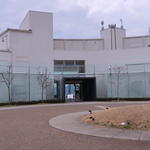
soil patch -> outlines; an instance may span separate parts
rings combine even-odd
[[[97,112],[84,116],[81,119],[83,122],[98,126],[99,127],[110,127],[126,129],[133,129],[146,130],[150,130],[150,105],[148,104],[146,105],[136,105],[119,107],[106,109],[107,110],[101,110]]]

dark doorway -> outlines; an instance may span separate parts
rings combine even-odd
[[[64,77],[62,83],[63,81],[63,90],[62,95],[64,100],[69,101],[92,101],[96,99],[96,81],[95,77]]]

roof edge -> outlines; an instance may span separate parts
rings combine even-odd
[[[0,49],[0,52],[8,53],[12,53],[13,52],[8,49]]]
[[[100,39],[96,38],[98,39],[61,39],[57,38],[59,39],[55,38],[52,40],[62,40],[66,41],[64,40],[76,41],[74,40],[79,41],[83,41],[88,40],[86,41],[91,40],[105,40],[103,39],[98,38]]]
[[[10,31],[23,32],[28,33],[32,33],[32,30],[27,30],[19,29],[7,28],[6,30],[0,33],[0,36],[4,35],[6,32]]]
[[[126,39],[135,38],[139,38],[150,37],[150,35],[139,35],[141,36],[137,36],[125,37],[122,38]]]

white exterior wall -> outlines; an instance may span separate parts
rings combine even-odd
[[[119,28],[111,28],[105,29],[101,31],[101,39],[53,39],[53,17],[52,13],[45,13],[41,12],[29,11],[25,18],[21,24],[19,30],[13,30],[9,29],[6,33],[0,36],[0,61],[5,61],[19,64],[24,63],[29,64],[33,64],[41,66],[47,66],[50,73],[53,73],[54,65],[54,60],[85,60],[86,73],[103,73],[108,72],[109,66],[112,65],[136,64],[137,63],[150,63],[150,36],[130,37],[126,37],[125,29]],[[97,90],[99,89],[103,90],[103,93],[99,93],[97,92],[97,96],[103,96],[107,95],[106,83],[104,81],[106,77],[100,76],[102,77],[97,78]],[[35,98],[33,92],[36,96],[40,97],[39,92],[40,91],[32,91],[33,100]],[[39,83],[35,83],[36,77],[32,81],[34,86]],[[23,84],[25,87],[27,83],[22,83],[23,90]],[[2,38],[4,38],[4,42],[2,42]],[[52,88],[48,90],[52,92]],[[20,76],[20,82],[22,79]],[[16,84],[18,81],[16,78]]]
[[[8,35],[6,34],[0,37],[0,48],[4,50],[7,49],[8,49]]]
[[[150,36],[146,36],[148,37],[145,37],[145,41],[143,42],[145,42],[145,46],[146,48],[149,44],[150,46]]]
[[[49,58],[51,57],[50,53],[52,52],[53,48],[53,17],[51,13],[47,13],[30,11],[27,16],[22,25],[21,24],[21,28],[26,27],[31,29],[32,31],[30,43],[31,44],[30,47],[29,53],[32,57],[33,58],[29,61],[34,64],[40,63],[39,64],[47,66],[48,64],[52,64],[50,62],[51,59]],[[25,23],[26,20],[30,22]]]
[[[125,29],[117,28],[116,31],[116,45],[117,49],[123,49],[123,39],[126,35],[126,33]]]
[[[27,14],[20,25],[20,27],[18,28],[25,30],[30,30],[31,29],[30,18],[30,12],[27,13]]]
[[[31,57],[33,54],[33,53],[31,49],[31,33],[20,32],[10,31],[10,44],[11,42],[10,46],[11,44],[10,48],[12,51],[12,63],[24,63],[29,64],[31,59]],[[20,44],[15,44],[18,43]]]
[[[106,29],[103,31],[101,31],[101,38],[104,39],[104,49],[111,49],[111,42],[110,29]]]
[[[128,48],[139,48],[148,47],[149,44],[150,46],[150,36],[143,36],[141,37],[127,37],[123,39],[123,44],[125,49]]]
[[[5,63],[10,62],[12,58],[12,54],[10,48],[10,32],[7,32],[3,34],[0,36],[0,61]]]
[[[32,26],[30,26],[32,30],[32,37],[31,50],[34,55],[32,57],[31,63],[38,63],[46,66],[51,64],[53,62],[50,62],[51,58],[53,58],[52,54],[53,48],[53,18],[51,13],[33,12],[31,12],[30,25]]]
[[[23,22],[20,27],[20,29],[10,29],[6,32],[10,34],[9,39],[9,48],[12,52],[10,56],[11,56],[11,59],[5,59],[6,61],[10,61],[14,65],[13,70],[14,73],[19,71],[18,70],[17,66],[15,69],[15,65],[23,66],[24,64],[28,65],[29,64],[37,66],[42,66],[47,67],[47,68],[49,72],[53,72],[53,40],[53,18],[52,13],[45,13],[41,12],[29,11],[29,12],[23,21]],[[15,73],[15,77],[13,80],[13,88],[12,86],[13,94],[13,100],[17,100],[15,101],[21,100],[23,101],[29,99],[28,85],[29,83],[28,75],[29,74],[20,76],[16,74]],[[30,100],[35,100],[41,99],[41,88],[37,80],[37,76],[33,76],[35,78],[30,81],[31,85],[31,91]],[[53,88],[53,84],[52,82],[48,89],[47,87],[47,92],[52,93]],[[0,56],[2,53],[2,58],[4,59],[6,54],[1,52],[0,51]],[[47,94],[48,98],[52,98],[54,94]],[[27,67],[23,72],[24,72],[28,71]],[[34,85],[38,85],[37,87],[34,87]],[[45,95],[44,93],[44,97],[45,99]],[[6,98],[7,100],[8,102],[8,98]],[[0,50],[2,47],[1,45]],[[33,83],[34,80],[34,84]]]
[[[113,64],[121,64],[141,62],[149,62],[148,55],[149,51],[147,46],[150,42],[150,36],[144,37],[125,37],[125,30],[120,28],[113,28],[111,32],[113,38],[116,33],[116,42],[117,50],[114,49],[114,37],[112,40],[113,45],[112,46],[112,50],[110,50],[110,33],[111,29],[109,28],[101,31],[102,37],[103,39],[55,39],[53,41],[53,17],[51,13],[45,13],[41,12],[29,11],[25,18],[21,24],[20,29],[26,30],[31,32],[8,31],[7,34],[0,37],[6,36],[9,37],[10,41],[9,43],[7,39],[5,44],[0,42],[0,49],[5,48],[5,49],[9,48],[13,52],[12,57],[13,55],[13,62],[25,62],[33,64],[39,64],[45,66],[50,66],[52,73],[53,71],[53,59],[77,59],[86,60],[86,63],[90,65],[95,64],[100,64],[104,65]],[[1,55],[5,55],[3,52]],[[54,48],[52,47],[54,43]]]
[[[5,33],[0,36],[0,50],[8,50],[9,48],[9,42],[10,44],[9,39],[9,32]]]
[[[12,53],[10,52],[1,52],[0,50],[0,59],[1,65],[9,63],[10,61],[11,63]],[[3,61],[3,64],[2,63]]]
[[[117,65],[119,66],[123,66],[126,64],[146,63],[150,62],[150,57],[149,59],[150,53],[150,48],[138,48],[134,49],[132,48],[130,49],[113,50],[95,51],[55,51],[54,54],[54,58],[57,60],[85,60],[85,64],[86,74],[93,74],[94,77],[94,71],[97,74],[101,73],[101,74],[110,72],[109,67],[113,67]],[[109,82],[107,76],[100,75],[96,75],[96,96],[97,98],[108,97],[117,97],[117,91],[115,91],[117,86],[116,80],[117,80],[115,77],[113,80],[113,86],[115,84],[115,88],[110,87],[108,87]],[[119,79],[123,82],[120,87],[121,90],[119,91],[121,95],[119,96],[127,97],[128,95],[127,85],[128,81],[127,77]],[[108,91],[112,88],[113,92],[114,95],[110,95],[111,91]],[[134,96],[134,93],[133,96],[131,95],[129,96],[133,97],[138,96],[137,92]],[[136,78],[134,82],[138,82],[136,77],[134,78]],[[130,90],[132,89],[132,85],[131,84]],[[139,81],[141,77],[140,75],[139,79]],[[143,79],[144,81],[144,76]],[[132,81],[133,83],[133,78]]]
[[[53,17],[51,13],[47,13],[30,11],[29,12],[23,21],[23,22],[20,27],[21,30],[27,30],[28,32],[15,31],[11,31],[10,34],[10,48],[13,52],[13,63],[24,62],[30,64],[42,66],[46,66],[49,68],[50,72],[53,72],[53,57],[52,53],[53,49]]]
[[[14,63],[19,63],[23,62],[23,63],[39,65],[44,66],[48,66],[51,72],[53,72],[53,44],[53,18],[52,13],[45,13],[41,12],[29,11],[25,18],[21,24],[19,29],[8,29],[8,31],[0,37],[0,50],[8,50],[12,51],[12,60],[10,60]],[[5,54],[0,52],[2,56],[2,57],[6,55]],[[2,42],[2,38],[6,39],[4,40],[6,41]]]
[[[122,49],[123,47],[123,37],[125,37],[126,33],[125,34],[125,29],[119,28],[114,27],[116,28],[112,28],[108,27],[110,28],[101,31],[101,38],[104,39],[104,49]]]
[[[145,63],[150,62],[150,57],[149,59],[150,53],[150,48],[136,48],[138,49],[115,50],[97,51],[59,51],[54,51],[54,59],[59,60],[72,60],[70,59],[77,60],[85,60],[86,62],[86,71],[89,72],[93,71],[92,69],[95,64],[95,69],[98,73],[100,71],[101,73],[107,70],[110,65],[114,65],[118,64],[122,65],[126,64],[139,63]]]
[[[68,40],[64,39],[65,40],[61,39],[54,39],[54,50],[64,50],[75,51],[73,50],[78,51],[82,51],[86,50],[84,51],[90,50],[95,51],[104,50],[104,40],[102,39],[92,39],[84,40],[80,39],[82,40],[78,39],[80,40],[72,39]]]

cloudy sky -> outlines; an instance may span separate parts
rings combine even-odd
[[[101,26],[100,24],[101,20],[104,20],[106,28],[110,24],[117,24],[117,26],[120,26],[120,20],[122,17],[124,26],[127,30],[127,36],[138,35],[148,35],[148,29],[150,26],[150,0],[0,0],[1,3],[0,8],[0,32],[7,28],[18,28],[18,27],[28,10],[36,10],[50,12],[54,12],[54,37],[57,38],[100,38],[100,30]]]

